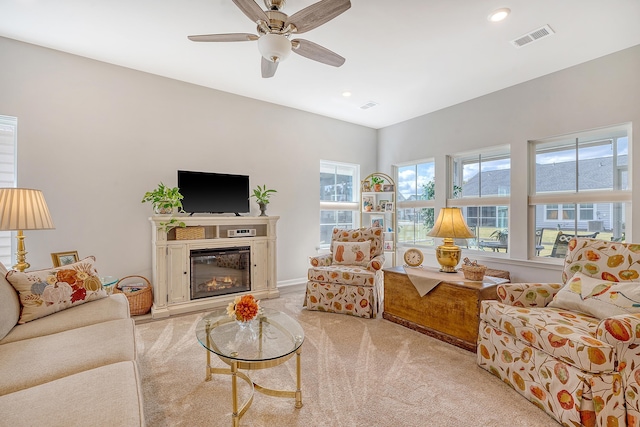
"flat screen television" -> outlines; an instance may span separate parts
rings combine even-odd
[[[180,192],[184,197],[182,201],[184,211],[191,214],[198,213],[233,213],[237,214],[250,212],[249,199],[249,176],[178,170],[178,185]]]

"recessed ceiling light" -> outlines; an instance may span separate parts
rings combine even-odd
[[[510,8],[501,8],[494,11],[488,16],[488,20],[492,22],[498,22],[503,20],[508,16],[510,12]]]
[[[343,97],[349,97],[353,94],[349,91],[344,91],[342,94]]]

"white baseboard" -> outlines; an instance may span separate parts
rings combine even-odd
[[[283,292],[292,292],[297,291],[304,290],[306,286],[307,280],[306,278],[301,278],[297,279],[292,279],[284,281],[278,281],[277,286],[278,290],[282,293]]]

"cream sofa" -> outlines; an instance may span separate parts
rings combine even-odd
[[[137,365],[134,321],[130,318],[128,301],[124,295],[117,294],[71,308],[19,325],[20,305],[18,294],[5,277],[6,269],[0,263],[0,426],[144,426],[142,393]]]

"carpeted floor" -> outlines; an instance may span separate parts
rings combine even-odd
[[[256,392],[252,405],[241,420],[241,425],[246,427],[325,426],[374,426],[378,427],[427,426],[559,426],[556,422],[496,378],[475,365],[475,354],[458,348],[380,318],[371,320],[302,309],[303,291],[284,292],[280,298],[262,301],[263,306],[283,311],[297,319],[306,332],[302,355],[302,388],[303,408],[295,409],[293,399],[271,397]],[[225,375],[214,375],[211,381],[205,382],[205,350],[195,339],[195,326],[203,313],[198,313],[140,324],[136,328],[147,424],[151,427],[168,426],[231,426],[231,378]],[[249,372],[250,377],[258,384],[275,389],[295,389],[295,357],[275,368]],[[247,396],[248,385],[238,380],[241,396]],[[226,366],[212,354],[212,363],[219,368]]]

